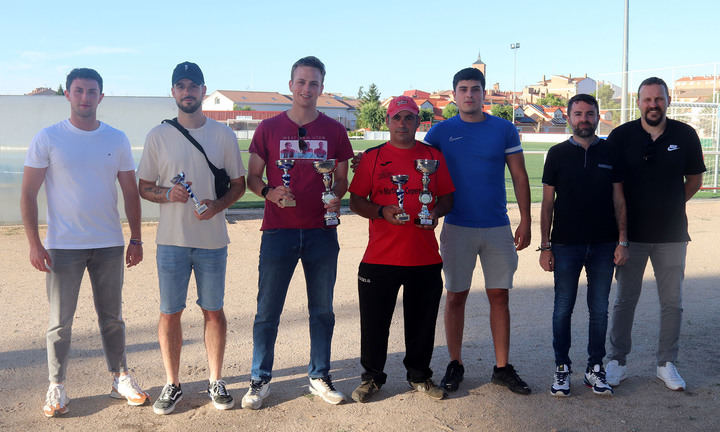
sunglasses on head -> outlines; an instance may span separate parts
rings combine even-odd
[[[308,146],[307,142],[303,139],[305,137],[307,133],[306,129],[302,127],[298,128],[299,143],[299,147],[301,151],[306,151],[308,147]]]

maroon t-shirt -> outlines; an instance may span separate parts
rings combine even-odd
[[[281,208],[274,203],[266,201],[261,230],[278,229],[307,229],[324,227],[324,205],[320,198],[325,189],[321,175],[316,172],[312,164],[315,160],[336,159],[338,163],[346,161],[354,155],[345,127],[322,113],[313,121],[302,126],[305,130],[304,140],[308,148],[303,152],[299,145],[299,126],[295,123],[284,112],[279,115],[261,122],[255,132],[249,149],[249,153],[255,153],[265,161],[267,182],[270,187],[281,186],[283,172],[276,164],[277,159],[294,159],[294,165],[288,172],[290,176],[290,189],[295,196],[296,206]],[[314,152],[322,142],[326,155],[319,155]]]

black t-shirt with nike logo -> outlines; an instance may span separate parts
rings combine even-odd
[[[618,168],[621,172],[627,205],[628,236],[630,241],[652,243],[676,242],[689,241],[685,208],[684,175],[702,174],[706,169],[704,164],[701,145],[698,135],[692,127],[682,122],[667,118],[667,125],[663,134],[654,141],[642,127],[641,120],[637,119],[619,126],[612,131],[607,140],[618,156]]]

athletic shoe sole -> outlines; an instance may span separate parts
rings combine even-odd
[[[569,397],[570,395],[570,390],[566,390],[562,389],[555,390],[551,388],[550,393],[552,396],[559,397]]]
[[[162,415],[166,415],[172,413],[175,409],[178,403],[184,398],[181,394],[175,401],[172,405],[165,409],[154,406],[153,405],[153,410],[155,414]]]
[[[311,385],[308,385],[309,389],[311,393],[315,395],[320,397],[326,402],[333,405],[337,405],[343,402],[344,398],[339,400],[335,400],[327,398],[325,394],[316,389]]]
[[[126,397],[121,394],[113,387],[109,395],[111,398],[118,399],[122,399],[126,400],[128,405],[133,406],[140,406],[144,405],[148,400],[149,402],[149,395],[145,395],[145,398],[141,400],[143,401],[136,400],[132,400]]]

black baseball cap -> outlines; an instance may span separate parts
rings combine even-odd
[[[188,79],[195,83],[195,84],[202,85],[204,84],[204,77],[202,72],[200,68],[197,64],[190,62],[186,61],[177,65],[173,71],[172,80],[172,84],[173,86],[179,81],[183,79]]]

